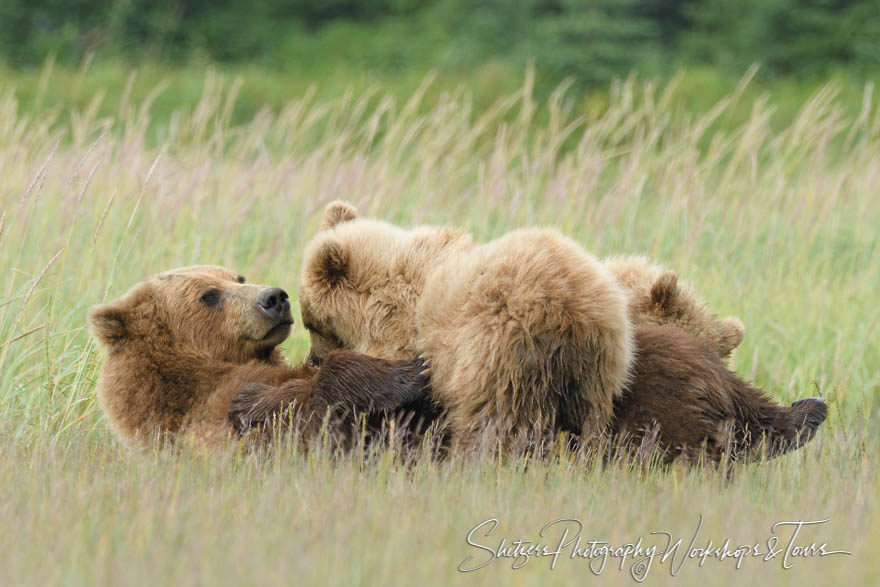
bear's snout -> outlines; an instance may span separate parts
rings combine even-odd
[[[290,306],[289,297],[286,291],[278,287],[273,287],[267,289],[261,293],[258,299],[258,305],[261,311],[269,318],[278,321],[290,315]]]

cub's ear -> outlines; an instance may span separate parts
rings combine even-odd
[[[678,281],[677,274],[673,271],[665,271],[655,282],[651,288],[650,293],[651,300],[654,305],[662,311],[670,313],[674,310],[678,296]]]
[[[349,254],[342,244],[335,240],[330,239],[320,245],[310,266],[312,280],[332,287],[336,285],[347,276],[349,268]]]
[[[355,208],[349,203],[341,201],[334,201],[327,205],[325,209],[320,230],[327,230],[334,227],[338,224],[351,221],[357,218],[357,213]]]
[[[107,346],[120,342],[126,338],[128,334],[126,320],[128,312],[119,301],[91,306],[88,315],[88,321],[91,333],[98,341]]]

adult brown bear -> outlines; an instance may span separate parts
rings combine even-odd
[[[664,462],[718,462],[726,457],[734,462],[764,457],[772,458],[800,447],[812,439],[828,412],[824,400],[813,398],[796,401],[789,407],[781,406],[728,369],[716,352],[710,350],[695,336],[675,326],[644,325],[635,328],[636,359],[631,380],[615,399],[613,417],[607,430],[608,448],[628,454],[632,450],[642,450],[643,454],[656,455]],[[230,415],[233,421],[254,426],[283,419],[291,404],[283,389],[260,386],[248,388],[233,401]],[[442,415],[433,405],[422,404],[424,423]],[[489,445],[493,447],[495,439],[489,438]],[[240,431],[248,429],[237,424]]]

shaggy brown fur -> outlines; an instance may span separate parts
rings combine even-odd
[[[278,386],[267,383],[252,383],[242,388],[231,403],[228,412],[229,420],[240,435],[244,435],[255,427],[272,436],[277,425],[284,429],[292,424],[306,438],[314,438],[325,424],[324,415],[329,414],[334,436],[344,444],[348,440],[345,435],[353,429],[356,433],[359,422],[357,416],[364,414],[371,433],[383,426],[385,417],[392,416],[399,420],[401,432],[408,433],[407,427],[414,433],[425,432],[422,423],[429,424],[437,418],[440,410],[429,401],[428,371],[421,359],[394,362],[365,356],[355,352],[337,350],[330,353],[319,369],[313,368],[315,374],[308,378],[300,377],[291,379]]]
[[[717,354],[706,348],[699,339],[677,327],[648,325],[635,328],[636,358],[632,381],[614,401],[614,416],[607,430],[611,452],[622,450],[626,454],[658,455],[662,462],[718,462],[725,456],[731,460],[742,461],[763,457],[772,458],[801,447],[812,439],[827,414],[827,407],[821,399],[812,398],[796,401],[789,407],[781,406],[727,368]],[[261,386],[243,391],[233,404],[240,413],[255,409],[267,415],[281,414],[291,401],[280,388]],[[413,402],[423,425],[445,415],[429,402],[418,404]]]
[[[704,455],[709,461],[718,461],[725,454],[734,461],[764,455],[770,458],[801,446],[810,440],[826,417],[827,407],[822,400],[813,398],[798,401],[787,407],[781,406],[727,368],[717,354],[705,348],[702,341],[681,329],[669,326],[639,326],[635,331],[637,352],[632,382],[615,401],[614,419],[609,432],[625,446],[654,445],[667,463],[676,460],[694,461]]]
[[[719,320],[698,297],[691,286],[680,283],[675,273],[653,263],[641,255],[606,259],[605,264],[628,294],[630,319],[635,324],[669,324],[677,326],[693,335],[721,357],[727,357],[743,340],[745,329],[741,321],[733,316]]]
[[[364,411],[392,409],[422,395],[425,384],[420,360],[391,363],[352,353],[333,356],[322,370],[305,364],[292,368],[282,360],[275,346],[286,338],[293,322],[286,294],[278,288],[243,284],[244,278],[221,267],[201,266],[173,270],[151,278],[135,286],[119,300],[91,308],[88,319],[94,336],[109,350],[101,372],[98,396],[112,429],[126,442],[143,445],[157,440],[173,442],[182,437],[199,445],[217,447],[233,432],[227,414],[231,401],[241,389],[251,384],[282,386],[285,402],[297,401],[305,421],[321,421],[329,407],[341,401],[348,407]]]
[[[307,247],[300,300],[305,325],[311,331],[313,356],[320,360],[330,349],[345,348],[389,359],[402,359],[423,354],[432,366],[433,398],[448,411],[454,447],[470,444],[474,437],[490,427],[500,440],[525,434],[536,436],[555,429],[568,430],[589,438],[600,434],[612,419],[613,399],[623,388],[632,359],[631,327],[627,314],[627,298],[603,264],[565,237],[551,230],[519,230],[486,244],[474,244],[468,236],[449,229],[427,227],[405,230],[382,222],[358,219],[350,205],[336,202],[327,207],[322,230]]]

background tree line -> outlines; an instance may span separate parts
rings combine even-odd
[[[3,0],[0,4],[0,59],[15,67],[39,64],[51,54],[63,63],[77,64],[87,53],[176,62],[198,59],[229,63],[256,62],[279,67],[337,59],[382,70],[469,68],[492,59],[518,66],[533,58],[542,73],[556,78],[572,74],[581,84],[601,83],[634,69],[649,73],[665,73],[683,65],[706,64],[739,73],[754,62],[762,63],[764,76],[817,76],[839,68],[865,73],[880,65],[880,0]]]

